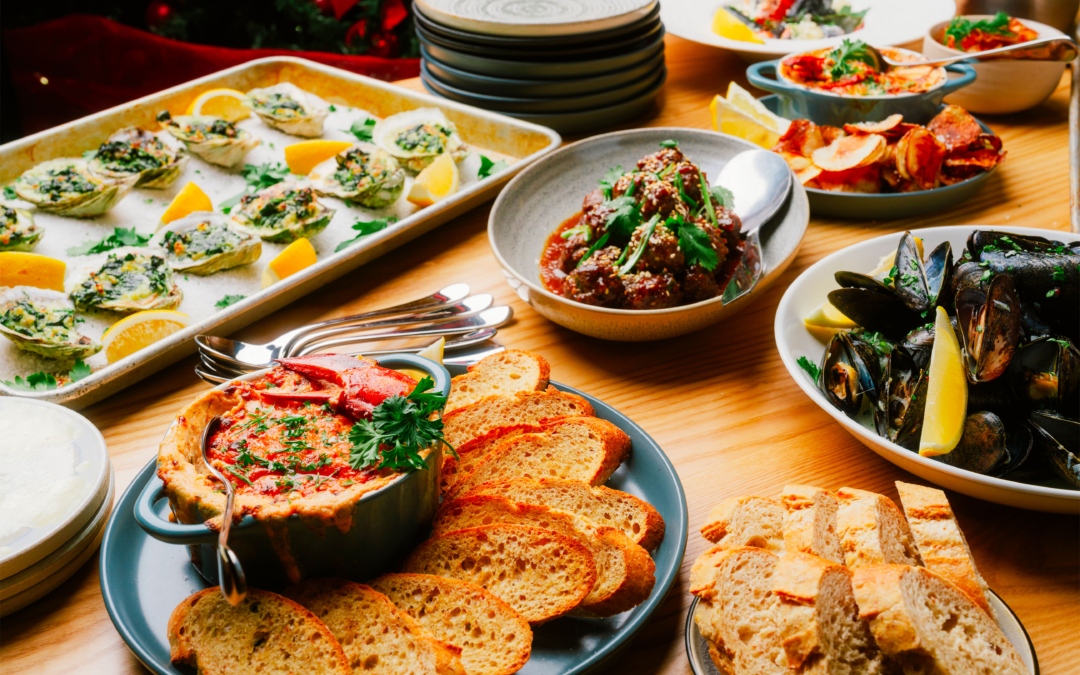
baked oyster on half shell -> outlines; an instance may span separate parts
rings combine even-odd
[[[184,143],[189,151],[210,163],[230,168],[239,165],[250,151],[260,144],[260,140],[250,133],[219,117],[200,115],[184,115],[173,118],[168,111],[163,111],[156,116],[164,129]]]
[[[71,300],[61,292],[25,286],[0,289],[0,333],[12,341],[18,348],[54,359],[88,358],[101,350],[102,345],[94,340],[77,332],[75,328],[75,307]]]
[[[189,159],[184,147],[174,147],[166,142],[156,133],[136,127],[127,127],[112,134],[89,159],[88,167],[93,174],[110,179],[124,179],[134,175],[139,176],[135,186],[152,189],[163,189],[172,185],[181,174]]]
[[[90,172],[87,161],[81,158],[59,158],[44,162],[23,173],[14,183],[14,190],[19,197],[46,211],[65,216],[88,217],[100,215],[115,206],[132,188],[138,180],[138,174],[120,179],[109,179],[97,176]]]
[[[262,246],[259,237],[242,229],[228,215],[208,212],[197,212],[171,222],[155,234],[149,245],[163,249],[171,268],[177,272],[205,276],[223,270],[255,262],[261,255]]]
[[[36,224],[31,213],[25,210],[5,205],[0,205],[0,251],[29,251],[40,241],[44,234],[44,228]]]
[[[317,137],[323,134],[324,121],[329,113],[329,103],[287,81],[269,87],[253,89],[248,92],[243,100],[243,104],[254,112],[267,125],[288,134],[304,137]]]
[[[368,143],[358,143],[335,156],[332,160],[316,168],[309,177],[312,185],[320,195],[338,197],[368,208],[381,208],[396,202],[404,190],[406,173],[392,156],[383,149]]]
[[[454,124],[438,108],[421,108],[387,117],[377,123],[372,135],[375,144],[385,150],[407,169],[414,172],[419,172],[434,161],[440,154],[449,153],[455,161],[462,161],[468,154],[468,146],[462,141]]]
[[[174,278],[173,272],[163,250],[146,247],[122,247],[109,252],[104,262],[84,274],[74,285],[69,295],[76,307],[82,310],[102,309],[128,313],[145,310],[175,308],[181,303],[183,295]]]
[[[271,242],[288,243],[300,238],[309,238],[319,233],[328,226],[336,211],[318,202],[313,188],[285,182],[277,184],[253,194],[245,195],[233,212],[233,219],[241,229]]]

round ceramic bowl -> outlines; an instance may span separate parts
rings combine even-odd
[[[1047,99],[1057,87],[1067,64],[1063,63],[1030,61],[999,61],[972,64],[978,79],[969,86],[947,95],[946,102],[958,105],[974,113],[999,114],[1012,113],[1028,109],[1038,105]],[[947,47],[942,42],[945,29],[949,22],[943,21],[931,27],[923,38],[923,54],[929,59],[944,58],[965,54],[961,51]],[[1031,20],[1019,19],[1023,24],[1039,33],[1039,37],[1065,36],[1060,30]],[[988,15],[969,15],[964,18],[975,21],[992,17]]]
[[[944,67],[945,72],[956,77],[947,77],[925,92],[894,95],[856,96],[845,96],[811,89],[786,79],[780,71],[780,64],[783,59],[751,64],[747,69],[747,78],[754,86],[779,95],[779,114],[790,119],[809,119],[818,124],[841,126],[846,123],[880,121],[893,114],[903,114],[905,122],[925,124],[936,114],[945,96],[972,83],[976,77],[975,68],[966,64],[951,64]],[[896,50],[903,53],[919,55],[908,50]]]
[[[295,514],[287,518],[286,527],[292,555],[302,577],[333,576],[355,579],[371,578],[397,564],[414,545],[421,529],[429,524],[437,508],[439,496],[438,479],[442,456],[441,448],[435,448],[426,458],[427,469],[406,474],[384,487],[360,497],[352,514],[352,527],[344,533],[334,526],[314,527]],[[145,486],[135,504],[135,519],[147,534],[163,542],[189,546],[192,562],[202,577],[212,584],[217,584],[217,532],[199,524],[183,524],[170,522],[164,483],[155,475]],[[266,529],[252,517],[246,516],[230,530],[229,544],[239,558],[250,585],[263,588],[275,588],[287,585],[289,581]],[[383,367],[416,369],[429,374],[435,382],[434,390],[448,395],[451,377],[445,367],[428,359],[408,354],[395,354],[376,359]],[[251,381],[269,372],[264,369],[241,377],[235,381]],[[215,388],[221,390],[229,386],[228,382]]]
[[[1044,485],[1023,483],[984,475],[947,465],[906,449],[880,436],[873,430],[852,419],[829,403],[810,376],[798,364],[798,358],[805,357],[816,364],[826,346],[804,326],[803,319],[823,302],[830,291],[839,287],[834,278],[836,271],[855,271],[871,269],[883,257],[895,250],[903,233],[897,232],[864,241],[831,254],[804,271],[787,289],[777,309],[774,325],[775,340],[781,359],[798,386],[823,410],[857,439],[884,459],[936,485],[979,499],[1031,510],[1075,514],[1080,513],[1080,490],[1066,488],[1064,481],[1056,480]],[[930,250],[948,240],[956,251],[963,250],[969,235],[974,229],[993,229],[989,226],[966,226],[937,227],[911,231],[913,235],[922,238],[926,250]],[[1008,228],[1014,233],[1058,239],[1068,238],[1068,233],[1030,228]]]
[[[698,164],[708,176],[716,176],[725,164],[738,153],[759,148],[746,141],[718,132],[683,128],[652,128],[623,131],[596,136],[567,146],[529,166],[506,186],[492,207],[488,227],[489,242],[507,280],[520,298],[549,320],[587,336],[618,341],[643,341],[664,339],[697,331],[730,316],[757,298],[794,259],[810,218],[806,194],[797,181],[787,202],[761,232],[764,271],[755,291],[725,305],[721,298],[673,308],[656,310],[630,310],[603,308],[572,301],[545,289],[540,279],[539,260],[547,238],[565,220],[580,211],[583,198],[611,166],[632,167],[641,157],[656,151],[663,140],[676,140],[689,159]]]

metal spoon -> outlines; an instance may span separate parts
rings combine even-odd
[[[969,63],[999,60],[1019,60],[1065,62],[1073,61],[1078,56],[1078,48],[1075,41],[1065,36],[1049,36],[1033,40],[975,53],[958,55],[926,61],[908,62],[896,61],[885,56],[879,50],[867,44],[866,51],[876,63],[875,68],[877,72],[883,73],[895,67],[936,66],[952,63]]]
[[[740,218],[745,236],[743,260],[725,289],[722,300],[725,305],[751,292],[759,282],[765,271],[760,239],[760,228],[782,207],[791,191],[792,173],[785,160],[776,153],[762,149],[745,151],[731,159],[720,172],[715,182],[731,191],[734,196],[734,212]]]
[[[226,493],[226,505],[218,540],[218,572],[220,588],[224,596],[231,605],[236,606],[245,598],[247,589],[246,578],[238,558],[228,545],[227,541],[233,517],[235,491],[231,482],[211,463],[207,454],[209,439],[221,421],[221,416],[214,416],[206,426],[202,434],[201,445],[202,457],[209,471],[224,485]]]

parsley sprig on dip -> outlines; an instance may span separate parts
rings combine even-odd
[[[440,412],[446,402],[446,397],[429,391],[435,385],[431,377],[423,377],[408,396],[391,396],[375,407],[370,420],[359,420],[350,431],[348,439],[352,444],[349,462],[352,467],[357,470],[376,465],[381,469],[402,470],[421,470],[427,468],[420,453],[423,449],[435,444],[445,445],[456,457],[454,450],[443,438],[443,424]]]

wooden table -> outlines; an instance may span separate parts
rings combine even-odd
[[[938,216],[887,222],[830,221],[813,218],[798,258],[772,289],[736,317],[710,329],[664,343],[622,344],[589,339],[550,323],[522,303],[508,287],[489,250],[485,231],[489,206],[481,207],[240,332],[238,338],[263,341],[300,324],[392,304],[427,294],[450,282],[462,281],[515,307],[516,320],[498,335],[504,345],[541,352],[551,363],[553,378],[592,393],[629,415],[660,443],[677,468],[687,494],[691,529],[682,574],[646,629],[610,672],[690,674],[683,644],[683,629],[690,598],[687,588],[688,569],[707,544],[697,533],[712,507],[724,498],[741,494],[777,495],[787,482],[809,483],[833,489],[848,485],[896,496],[894,480],[924,482],[879,458],[837,425],[795,386],[776,353],[771,324],[783,291],[805,268],[838,248],[882,234],[929,225],[973,224],[1068,229],[1068,76],[1051,100],[1033,111],[986,120],[1003,139],[1009,157],[974,200]],[[985,579],[1021,618],[1034,642],[1044,675],[1077,673],[1077,629],[1080,624],[1080,519],[1023,511],[949,494]],[[102,605],[96,558],[60,588],[32,606],[4,619],[0,636],[0,673],[146,673],[124,644]],[[157,451],[158,442],[176,411],[208,387],[193,374],[194,356],[83,412],[101,429],[109,445],[119,494]],[[667,42],[668,82],[653,112],[623,127],[656,126],[710,128],[707,102],[733,78],[745,85],[744,64],[736,55],[669,36]],[[421,90],[416,80],[404,84]]]

